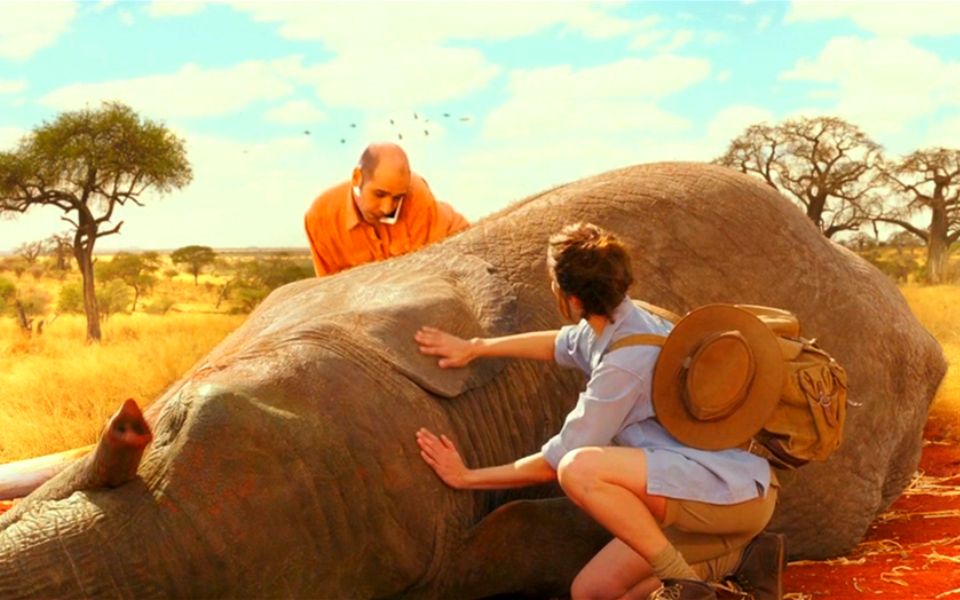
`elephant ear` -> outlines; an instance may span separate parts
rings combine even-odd
[[[400,268],[390,269],[387,262],[367,271],[346,292],[343,305],[351,307],[350,314],[339,316],[337,324],[364,338],[359,343],[381,355],[399,372],[429,392],[448,398],[453,398],[492,379],[504,368],[502,359],[475,360],[468,367],[441,369],[437,364],[437,357],[421,355],[413,336],[421,326],[433,326],[463,338],[500,336],[514,333],[517,325],[517,300],[511,285],[496,274],[494,267],[482,259],[469,255],[435,253],[417,256],[416,270],[409,263]]]

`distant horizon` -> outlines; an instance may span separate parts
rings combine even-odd
[[[531,194],[587,176],[630,165],[671,160],[708,161],[722,154],[731,140],[751,124],[804,116],[836,115],[857,126],[894,156],[935,145],[956,148],[960,141],[960,2],[669,2],[587,3],[555,2],[457,3],[135,2],[0,2],[0,152],[11,150],[25,134],[62,113],[118,100],[184,138],[195,181],[163,198],[147,195],[144,207],[119,208],[111,225],[125,220],[121,235],[99,239],[96,249],[114,251],[121,247],[177,248],[198,242],[213,247],[305,247],[302,220],[313,198],[348,177],[363,148],[370,142],[393,139],[407,149],[413,170],[426,178],[435,194],[473,222]],[[12,221],[0,218],[0,251],[67,230],[60,211],[38,207]]]

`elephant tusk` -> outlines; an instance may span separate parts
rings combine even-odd
[[[82,447],[48,455],[13,462],[0,465],[0,501],[24,497],[71,464],[90,453],[96,445],[90,445]]]

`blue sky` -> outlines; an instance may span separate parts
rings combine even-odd
[[[414,169],[426,177],[437,195],[473,220],[547,187],[628,164],[665,160],[711,160],[748,124],[797,116],[838,115],[858,125],[894,155],[933,145],[960,147],[960,9],[953,3],[889,2],[858,3],[792,2],[467,3],[119,2],[0,2],[0,149],[12,149],[22,135],[59,112],[123,100],[144,116],[164,123],[185,139],[196,178],[187,188],[121,211],[122,234],[101,239],[97,248],[167,249],[194,243],[222,247],[305,247],[301,217],[314,196],[347,176],[366,143],[391,138],[406,147]],[[65,229],[57,210],[37,209],[14,220],[0,220],[0,252]]]

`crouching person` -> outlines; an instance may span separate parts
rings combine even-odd
[[[654,340],[671,333],[672,323],[635,305],[626,293],[633,280],[629,257],[623,245],[611,234],[589,224],[576,224],[549,238],[547,262],[558,311],[571,324],[556,331],[526,333],[498,338],[465,340],[432,328],[422,328],[415,337],[422,353],[440,357],[440,367],[462,367],[478,357],[510,357],[555,360],[560,366],[581,369],[589,379],[559,433],[546,442],[540,452],[502,466],[468,469],[451,441],[422,428],[417,434],[422,457],[449,486],[467,489],[511,488],[557,480],[570,499],[615,536],[576,576],[570,593],[575,600],[590,598],[717,598],[708,582],[731,574],[756,598],[780,598],[784,549],[781,536],[760,534],[774,513],[779,485],[767,460],[740,449],[704,450],[682,444],[661,425],[659,411],[677,421],[690,410],[700,412],[690,425],[703,428],[697,435],[716,436],[713,447],[724,448],[725,438],[752,424],[750,414],[772,383],[762,376],[765,361],[773,356],[751,356],[748,330],[731,337],[729,322],[717,326],[718,332],[691,331],[688,339],[673,334],[662,349]],[[706,367],[675,376],[696,352],[705,360],[696,364],[742,359],[747,384],[712,381]],[[658,375],[676,378],[677,385],[658,386],[658,398],[653,395],[654,368],[660,360]],[[698,387],[702,405],[674,407],[690,400],[690,386]]]

